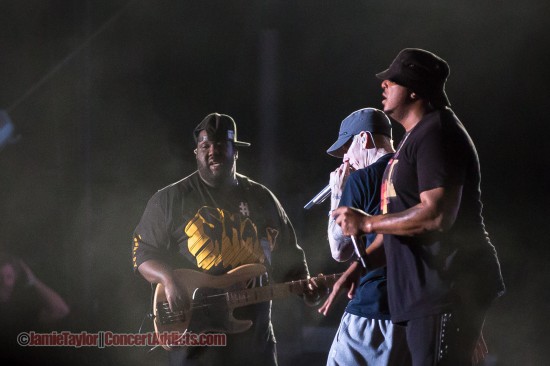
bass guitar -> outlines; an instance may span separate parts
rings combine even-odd
[[[223,275],[215,276],[187,269],[179,269],[174,271],[175,281],[185,290],[191,305],[189,309],[174,312],[170,310],[166,297],[164,287],[161,283],[156,286],[153,303],[155,333],[160,345],[168,351],[174,348],[159,334],[177,332],[183,336],[187,331],[196,333],[203,332],[237,333],[245,331],[251,327],[253,322],[249,320],[238,320],[233,317],[233,312],[235,308],[286,297],[292,294],[302,295],[307,287],[308,279],[258,287],[246,288],[247,282],[266,275],[266,268],[261,264],[246,264],[238,267]],[[315,282],[319,285],[330,289],[342,274],[320,275],[314,278]]]

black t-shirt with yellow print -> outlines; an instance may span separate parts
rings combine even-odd
[[[295,232],[283,208],[273,194],[264,186],[253,181],[242,175],[237,175],[239,184],[226,190],[215,189],[205,184],[196,172],[191,175],[159,191],[150,199],[143,215],[134,233],[133,262],[135,271],[142,262],[151,259],[156,259],[168,262],[176,268],[190,268],[206,272],[214,275],[223,274],[241,265],[251,263],[264,263],[276,282],[307,277],[307,267],[302,249],[297,245]]]
[[[298,246],[294,229],[284,210],[274,195],[264,186],[251,180],[243,175],[237,174],[238,185],[224,189],[216,189],[204,184],[197,171],[189,176],[160,190],[149,200],[144,213],[135,230],[132,250],[134,272],[145,261],[153,259],[168,263],[174,268],[183,268],[192,269],[214,275],[221,275],[243,264],[262,263],[267,269],[271,282],[281,282],[305,278],[309,275],[303,250]],[[236,309],[234,317],[253,320],[254,326],[248,332],[250,340],[263,342],[274,339],[270,321],[270,303],[267,302]]]

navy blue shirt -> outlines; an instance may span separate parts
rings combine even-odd
[[[339,205],[352,207],[360,209],[371,215],[380,214],[381,183],[385,169],[393,154],[386,154],[374,163],[363,169],[353,172],[349,177],[345,185]],[[381,267],[371,271],[361,277],[359,285],[353,299],[348,304],[346,308],[346,312],[359,316],[374,319],[390,320],[390,316],[387,297],[386,282],[386,267]],[[366,246],[370,245],[376,236],[376,234],[369,234],[362,240],[366,240]]]

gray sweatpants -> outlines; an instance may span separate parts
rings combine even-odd
[[[398,325],[392,324],[390,320],[383,320],[371,319],[358,316],[345,312],[341,320],[340,325],[332,344],[328,357],[327,366],[348,366],[355,365],[359,366],[372,365],[378,366],[383,365],[393,365],[406,366],[411,364],[409,353],[406,340],[405,328]]]

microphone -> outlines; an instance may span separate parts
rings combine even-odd
[[[369,270],[365,248],[365,244],[361,238],[358,238],[354,235],[352,235],[351,238],[354,248],[354,250],[361,264],[367,271]]]
[[[331,189],[330,185],[328,185],[324,188],[315,196],[304,206],[304,209],[309,209],[314,206],[313,205],[322,203],[323,202],[329,197],[331,193]]]

